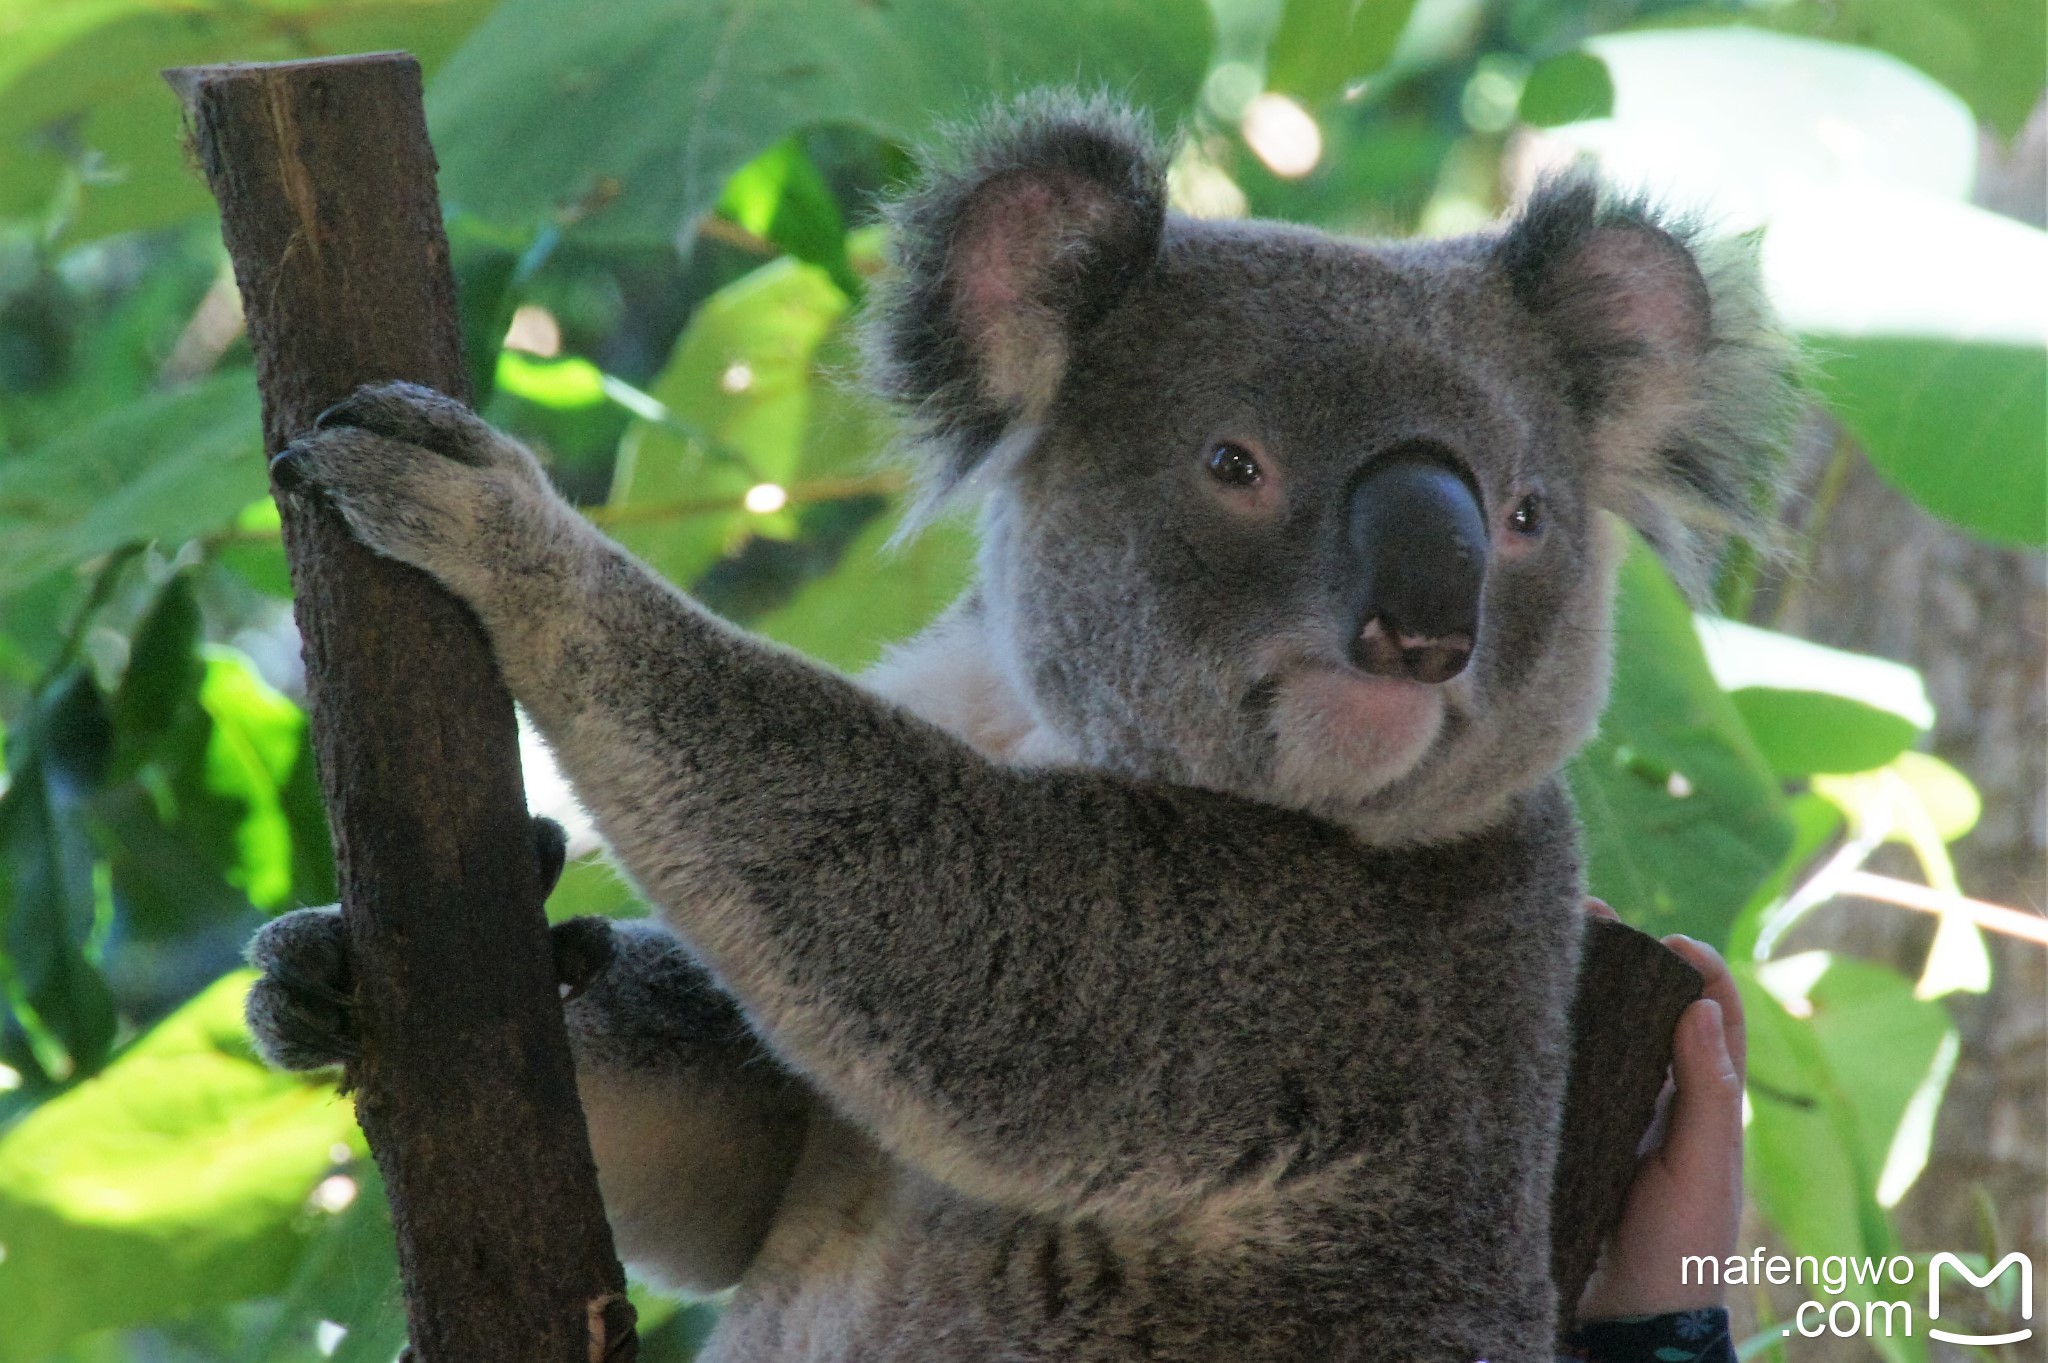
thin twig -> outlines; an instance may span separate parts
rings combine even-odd
[[[1957,895],[1951,895],[1908,881],[1856,869],[1842,877],[1836,887],[1837,896],[1860,898],[1939,915],[1958,915],[1983,929],[2048,946],[2048,917]]]

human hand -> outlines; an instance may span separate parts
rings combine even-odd
[[[1746,1041],[1740,1000],[1726,964],[1711,947],[1676,934],[1663,942],[1699,969],[1705,980],[1704,996],[1684,1012],[1676,1030],[1662,1142],[1642,1157],[1619,1223],[1603,1248],[1601,1262],[1580,1300],[1577,1317],[1583,1321],[1664,1314],[1724,1304],[1719,1283],[1684,1282],[1680,1266],[1687,1255],[1723,1259],[1735,1251],[1741,1208],[1741,1117]],[[1589,900],[1588,912],[1611,917],[1606,905]]]

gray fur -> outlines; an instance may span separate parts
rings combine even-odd
[[[1581,922],[1576,828],[1555,771],[1592,725],[1604,695],[1618,513],[1653,531],[1733,514],[1773,437],[1768,406],[1720,410],[1730,376],[1777,352],[1747,287],[1645,217],[1605,217],[1567,186],[1505,232],[1434,244],[1356,244],[1274,224],[1146,223],[1163,197],[1162,157],[1128,119],[1040,100],[987,133],[896,214],[904,235],[873,338],[884,389],[913,408],[941,491],[980,465],[987,491],[980,581],[932,630],[857,685],[720,623],[610,543],[554,495],[530,455],[440,397],[398,384],[368,389],[282,458],[374,548],[433,573],[477,610],[515,693],[674,938],[621,928],[612,965],[567,1010],[608,1204],[628,1254],[678,1282],[739,1285],[709,1356],[721,1360],[1527,1361],[1547,1358],[1555,1330],[1546,1260],[1566,1017]],[[1420,441],[1473,482],[1495,541],[1471,666],[1443,686],[1367,685],[1347,668],[1339,507],[1377,454]],[[1242,493],[1208,477],[1203,456],[1220,439],[1256,444],[1272,476]],[[1541,487],[1544,529],[1511,531],[1518,499]],[[993,292],[956,276],[974,268],[1003,274]]]

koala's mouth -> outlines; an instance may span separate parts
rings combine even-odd
[[[1406,679],[1373,675],[1349,666],[1315,663],[1287,670],[1275,679],[1268,708],[1276,755],[1275,779],[1282,792],[1312,799],[1351,798],[1367,795],[1410,774],[1423,759],[1444,729],[1448,707],[1444,688]]]

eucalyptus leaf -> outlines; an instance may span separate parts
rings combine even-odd
[[[155,539],[177,542],[220,527],[266,491],[256,388],[247,371],[229,371],[186,389],[143,397],[53,439],[0,461],[0,599],[56,570],[72,567],[130,542]]]
[[[958,523],[943,520],[924,529],[906,545],[891,545],[899,519],[882,515],[869,524],[849,547],[836,570],[804,587],[789,604],[752,622],[757,631],[849,673],[876,662],[886,645],[906,640],[924,626],[961,592],[971,575],[974,552],[973,532]]]
[[[823,269],[784,256],[745,275],[703,302],[649,393],[666,411],[663,420],[638,420],[625,435],[609,508],[613,535],[677,584],[686,586],[750,534],[763,532],[768,517],[741,509],[741,498],[761,483],[787,487],[803,469],[815,395],[826,381],[815,368],[819,348],[847,310],[848,300]]]
[[[1788,779],[1820,772],[1859,772],[1885,765],[1934,725],[1934,711],[1919,673],[1898,663],[1830,648],[1734,621],[1699,616],[1695,624],[1715,679],[1729,692],[1752,738],[1777,776]]]
[[[997,7],[972,0],[760,0],[756,3],[623,0],[595,7],[574,0],[505,0],[447,63],[429,89],[429,115],[446,195],[464,210],[504,224],[572,223],[588,238],[666,242],[712,207],[732,174],[799,128],[843,121],[904,142],[925,139],[945,120],[970,116],[1009,94],[1044,85],[1110,89],[1169,123],[1190,108],[1210,60],[1211,21],[1202,0],[1099,0],[1081,17],[1063,0],[1012,0]]]
[[[69,175],[83,178],[83,189],[69,232],[79,240],[164,224],[211,210],[211,199],[185,159],[180,105],[159,74],[164,67],[231,61],[262,61],[405,48],[431,67],[490,8],[489,0],[340,0],[313,8],[294,0],[196,0],[170,8],[148,0],[107,0],[92,4],[52,4],[39,0],[0,0],[0,214],[42,215]]]
[[[1939,1006],[1914,999],[1909,982],[1879,967],[1815,951],[1757,968],[1738,963],[1735,973],[1748,1023],[1750,1120],[1745,1135],[1746,1186],[1795,1254],[1890,1257],[1901,1247],[1876,1198],[1877,1188],[1908,1102],[1934,1063],[1949,1027]],[[1878,1335],[1869,1342],[1886,1363],[1922,1363],[1928,1358],[1922,1338]],[[1873,1299],[1872,1286],[1851,1282],[1842,1296],[1859,1302]]]
[[[2024,546],[2048,543],[2048,311],[2048,233],[1979,209],[1880,187],[1860,186],[1784,196],[1765,239],[1763,262],[1773,301],[1808,343],[1818,390],[1886,479],[1929,510],[1980,535]]]
[[[1637,542],[1623,563],[1615,635],[1617,647],[1614,686],[1596,737],[1573,759],[1567,774],[1586,826],[1589,886],[1629,922],[1658,935],[1676,931],[1710,942],[1724,942],[1734,917],[1791,846],[1792,830],[1776,780],[1708,668],[1686,603],[1650,552]]]
[[[1415,0],[1286,0],[1282,16],[1267,51],[1267,84],[1271,89],[1291,95],[1306,104],[1319,104],[1341,93],[1346,87],[1378,72],[1392,57],[1414,7]]]

